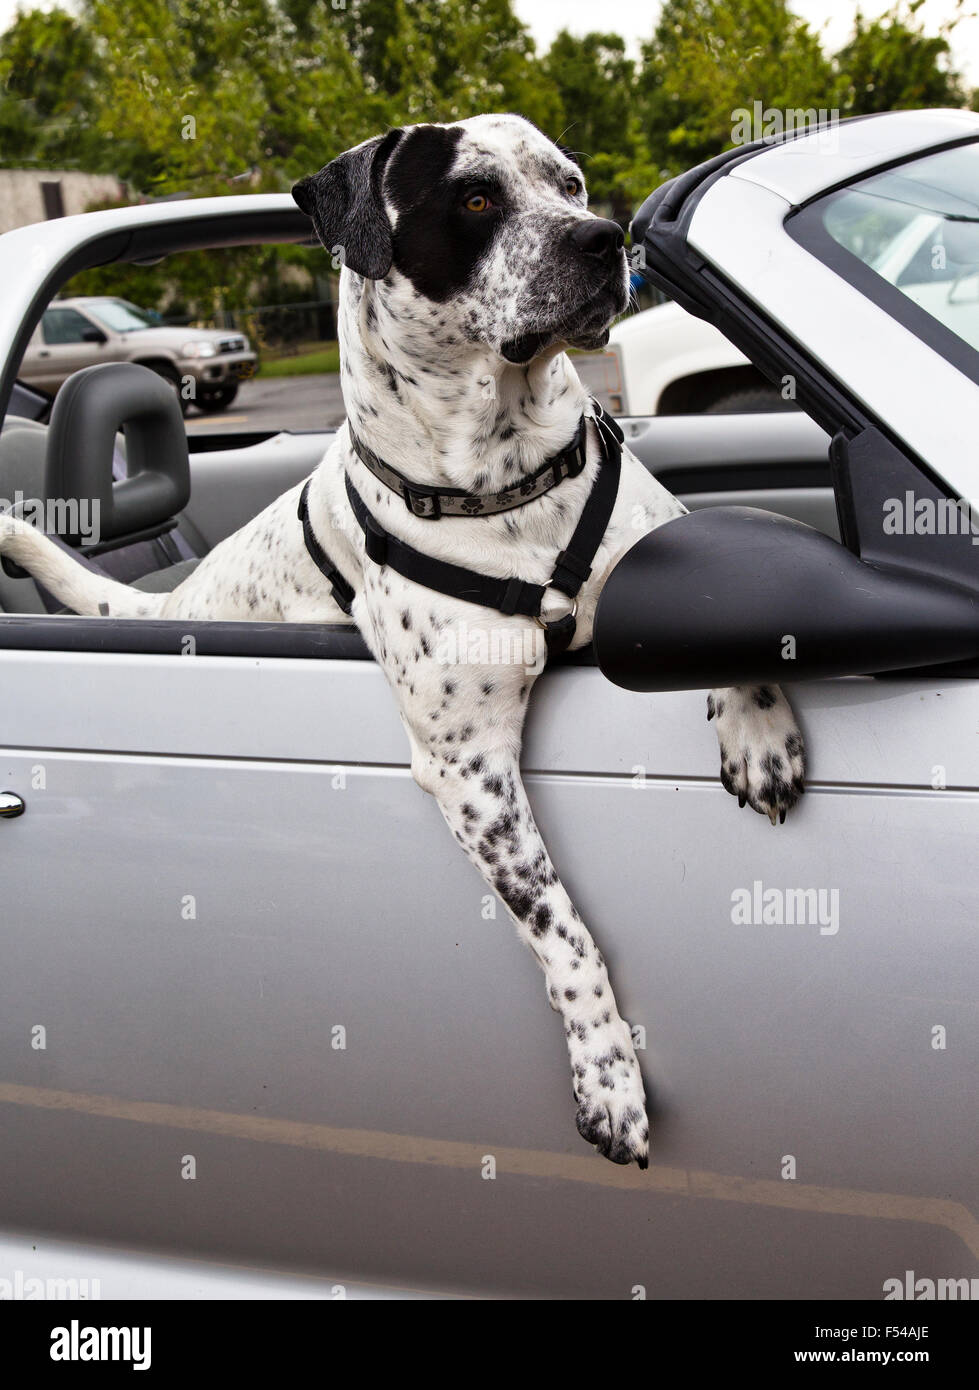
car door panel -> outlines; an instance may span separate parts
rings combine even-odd
[[[738,807],[716,782],[716,747],[700,691],[644,698],[612,688],[593,668],[564,668],[541,679],[531,708],[524,760],[531,799],[559,869],[608,957],[624,1017],[645,1030],[644,1069],[656,1096],[653,1162],[647,1174],[608,1165],[574,1136],[563,1040],[538,971],[408,771],[404,736],[381,673],[372,663],[4,654],[0,666],[9,711],[0,768],[28,814],[0,825],[0,863],[9,886],[2,981],[4,1226],[251,1264],[463,1291],[630,1297],[638,1284],[652,1297],[879,1297],[883,1280],[910,1268],[931,1277],[977,1273],[967,1096],[977,1061],[969,1020],[974,977],[974,914],[957,872],[979,825],[974,682],[825,681],[793,690],[811,748],[810,790],[783,828]],[[732,892],[754,885],[839,890],[839,929],[732,923]],[[45,1048],[30,1046],[37,1025],[47,1028]]]

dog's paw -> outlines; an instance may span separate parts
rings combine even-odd
[[[767,815],[773,824],[784,822],[787,812],[804,792],[805,760],[803,739],[790,705],[777,686],[757,686],[731,689],[712,693],[708,698],[708,720],[716,715],[721,757],[721,781],[726,790],[738,798],[740,806],[750,805],[757,812]]]
[[[608,1034],[598,1046],[593,1045],[575,1057],[573,1065],[575,1099],[578,1103],[576,1125],[581,1136],[612,1162],[623,1165],[635,1162],[641,1170],[647,1168],[649,1131],[643,1082],[631,1042]]]

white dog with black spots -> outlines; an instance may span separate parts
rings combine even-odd
[[[417,484],[489,495],[514,485],[568,445],[591,405],[565,349],[604,345],[609,324],[627,306],[629,274],[621,230],[588,211],[583,172],[574,158],[519,116],[485,115],[446,125],[421,125],[388,132],[347,152],[293,189],[328,252],[342,258],[339,324],[342,386],[348,419],[311,478],[307,514],[318,541],[355,591],[351,615],[393,688],[410,745],[412,776],[435,799],[458,843],[502,901],[545,974],[549,1001],[563,1018],[581,1135],[613,1162],[648,1165],[648,1130],[644,1089],[629,1027],[618,1011],[602,955],[566,891],[538,831],[519,771],[522,729],[539,663],[445,664],[446,637],[464,626],[468,645],[485,636],[487,650],[525,651],[542,633],[533,619],[502,614],[429,589],[366,557],[363,531],[351,514],[345,474],[385,529],[425,554],[493,576],[546,584],[574,530],[600,466],[597,431],[590,425],[585,469],[521,507],[490,515],[422,519],[372,473],[351,446],[350,428],[374,454]],[[0,516],[0,548],[79,615],[336,623],[349,622],[306,547],[297,514],[298,486],[221,544],[170,594],[145,594],[90,572],[22,521]],[[714,690],[707,703],[720,740],[722,782],[729,792],[776,822],[803,791],[804,746],[791,709],[778,687]],[[590,644],[596,603],[610,570],[639,537],[685,510],[625,448],[616,505],[578,602],[574,650]],[[546,622],[568,613],[569,599],[551,588],[541,611]]]

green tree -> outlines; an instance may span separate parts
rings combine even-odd
[[[348,0],[347,33],[351,51],[369,89],[386,96],[391,124],[457,120],[483,112],[514,110],[549,131],[560,118],[561,105],[557,90],[545,74],[526,26],[516,17],[511,0]]]
[[[455,120],[486,112],[512,111],[522,115],[552,136],[559,133],[555,125],[561,118],[561,102],[556,88],[543,69],[529,31],[513,11],[512,0],[420,0],[416,7],[418,30],[430,48],[433,62],[431,77],[440,120]],[[425,119],[423,112],[409,116],[414,120]]]
[[[643,67],[640,80],[645,132],[651,155],[666,176],[710,157],[732,144],[738,112],[760,102],[763,109],[779,111],[831,108],[835,78],[815,33],[789,9],[789,0],[666,0],[652,40],[643,46]]]
[[[624,39],[614,34],[592,33],[580,38],[562,30],[555,38],[541,66],[556,88],[562,104],[560,140],[575,152],[585,170],[591,202],[610,206],[613,217],[627,222],[636,203],[656,180],[636,108],[637,75],[635,62],[626,56]]]
[[[962,0],[958,0],[956,14],[940,28],[938,35],[925,35],[917,14],[925,0],[912,0],[906,7],[899,3],[878,19],[868,22],[858,10],[852,39],[833,59],[837,75],[835,104],[847,115],[930,107],[960,107],[967,98],[957,74],[951,69],[950,35],[962,17]]]
[[[309,12],[309,34],[300,44],[294,23],[270,0],[172,0],[164,7],[155,0],[131,0],[123,7],[111,0],[88,0],[88,13],[104,69],[97,108],[97,130],[102,139],[105,159],[122,175],[149,192],[224,192],[230,179],[252,175],[251,187],[285,187],[292,177],[318,167],[341,150],[369,136],[384,120],[384,107],[366,91],[334,12],[322,6]]]
[[[61,9],[19,11],[12,25],[0,36],[0,162],[10,167],[33,163],[50,169],[90,163],[94,154],[93,113],[95,90],[94,42],[88,27]]]

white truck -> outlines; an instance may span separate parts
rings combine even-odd
[[[673,415],[769,412],[793,408],[750,362],[714,326],[691,315],[677,304],[669,301],[623,319],[612,328],[608,345],[601,357],[605,389],[613,413],[624,416]]]

